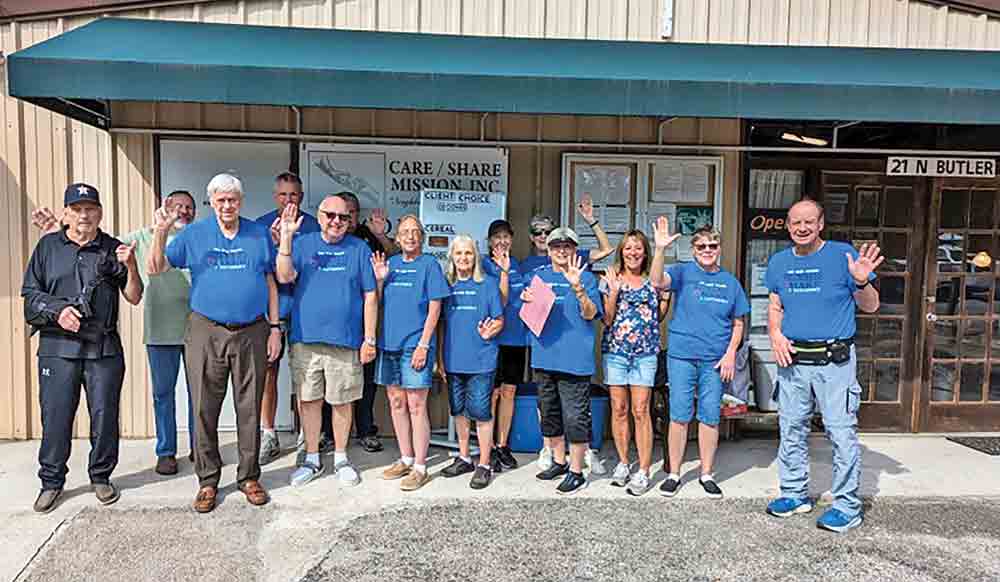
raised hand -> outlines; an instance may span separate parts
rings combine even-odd
[[[615,296],[619,293],[623,282],[623,279],[614,267],[609,267],[602,277],[602,279],[607,286],[610,295]]]
[[[160,232],[168,232],[178,219],[178,214],[176,210],[172,209],[169,210],[162,206],[154,211],[154,229]]]
[[[654,223],[654,243],[656,248],[664,249],[670,247],[681,235],[678,233],[670,235],[669,219],[665,216],[659,216]]]
[[[850,273],[858,285],[863,285],[869,280],[869,276],[881,265],[884,259],[877,244],[864,243],[859,252],[859,256],[856,261],[850,253],[846,253],[848,264],[848,268]]]
[[[119,245],[116,249],[116,256],[118,261],[123,264],[129,265],[134,263],[136,259],[135,254],[136,242],[133,242],[128,245]]]
[[[580,283],[584,265],[584,261],[582,257],[576,254],[569,262],[566,269],[563,274],[568,283],[569,282],[572,287],[576,287]]]
[[[592,198],[589,193],[585,193],[577,206],[578,211],[588,224],[594,223],[594,212]]]
[[[298,206],[294,204],[286,204],[280,216],[280,236],[290,240],[300,228],[304,219],[304,215],[300,215],[298,211]]]
[[[376,280],[379,282],[384,282],[389,273],[389,268],[384,253],[377,251],[371,255],[371,262]]]
[[[508,271],[510,268],[511,262],[508,248],[501,248],[499,247],[493,251],[492,257],[497,266],[504,271]]]
[[[48,207],[41,207],[31,212],[31,220],[33,225],[45,233],[58,231],[60,227],[60,220],[61,216],[57,217]]]
[[[368,229],[373,235],[380,236],[384,235],[388,228],[387,220],[384,209],[379,208],[375,208],[366,222]]]

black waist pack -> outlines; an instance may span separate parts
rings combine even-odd
[[[818,341],[793,341],[792,344],[795,349],[793,353],[793,364],[816,366],[824,366],[830,364],[842,364],[848,362],[851,356],[851,347],[854,343],[854,339],[842,339],[838,340]]]

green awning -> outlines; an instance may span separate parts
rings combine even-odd
[[[1000,53],[985,51],[921,50],[867,48],[791,47],[480,37],[253,26],[114,18],[99,20],[8,56],[9,91],[12,95],[103,126],[112,100],[558,114],[576,114],[988,124],[1000,123]]]

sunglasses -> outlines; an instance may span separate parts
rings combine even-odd
[[[326,217],[327,220],[333,221],[338,219],[342,222],[349,222],[351,219],[351,214],[339,213],[333,212],[329,212],[320,210],[319,212]]]
[[[543,230],[531,229],[529,233],[533,236],[539,236],[541,235],[546,236],[552,232],[552,230]]]
[[[700,243],[693,245],[695,249],[699,251],[706,250],[718,250],[719,246],[719,243],[715,242],[709,243]]]

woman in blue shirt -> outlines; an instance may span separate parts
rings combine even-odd
[[[439,367],[446,375],[449,392],[449,402],[459,441],[459,455],[452,464],[441,472],[444,477],[455,477],[475,471],[469,486],[474,489],[482,489],[489,485],[492,477],[491,462],[493,424],[491,401],[498,351],[496,337],[504,327],[504,314],[499,285],[495,278],[484,275],[475,241],[469,235],[458,235],[451,242],[446,276],[451,288],[451,295],[445,300],[443,318],[438,337],[439,347]],[[479,444],[479,464],[474,466],[469,452],[470,420],[476,421]]]
[[[723,383],[731,381],[734,374],[736,352],[743,338],[744,322],[742,318],[750,311],[745,292],[737,279],[720,267],[720,234],[710,227],[699,228],[692,236],[693,262],[675,263],[663,271],[664,252],[680,235],[669,235],[669,223],[665,217],[659,217],[655,226],[655,250],[650,280],[658,287],[670,289],[675,294],[676,304],[669,328],[668,357],[669,402],[671,421],[669,431],[669,460],[670,472],[660,488],[662,494],[671,498],[678,491],[680,484],[679,474],[687,439],[688,424],[694,415],[694,396],[697,389],[701,475],[699,481],[710,498],[722,498],[722,492],[712,475],[715,452],[717,448]]]
[[[601,289],[603,296],[605,329],[602,340],[604,379],[609,388],[612,412],[612,431],[620,462],[613,471],[611,485],[625,488],[630,495],[638,496],[648,491],[650,484],[653,442],[652,425],[649,413],[649,399],[655,380],[660,342],[660,321],[665,316],[668,305],[666,293],[655,288],[649,280],[650,245],[643,231],[633,230],[625,235],[618,246],[615,262],[602,278]],[[635,424],[635,436],[640,471],[632,474],[629,459],[629,413],[630,405]]]
[[[419,218],[412,214],[400,217],[396,239],[402,253],[392,256],[387,262],[381,253],[374,254],[372,260],[384,316],[379,343],[380,350],[376,364],[376,383],[386,386],[396,438],[402,458],[383,472],[384,479],[402,479],[401,490],[408,491],[419,489],[429,480],[426,465],[426,457],[430,439],[430,424],[426,403],[432,380],[435,357],[435,332],[441,309],[442,300],[451,294],[439,263],[434,257],[422,254],[424,230]]]
[[[527,351],[526,329],[518,313],[521,307],[520,294],[526,283],[521,264],[510,253],[513,240],[513,229],[506,220],[499,219],[492,222],[488,229],[488,241],[491,257],[483,261],[483,271],[498,281],[499,289],[504,306],[504,326],[497,339],[499,348],[492,401],[493,410],[496,417],[497,437],[494,449],[499,463],[505,469],[517,468],[518,463],[508,444],[513,415],[517,385],[523,383]]]

